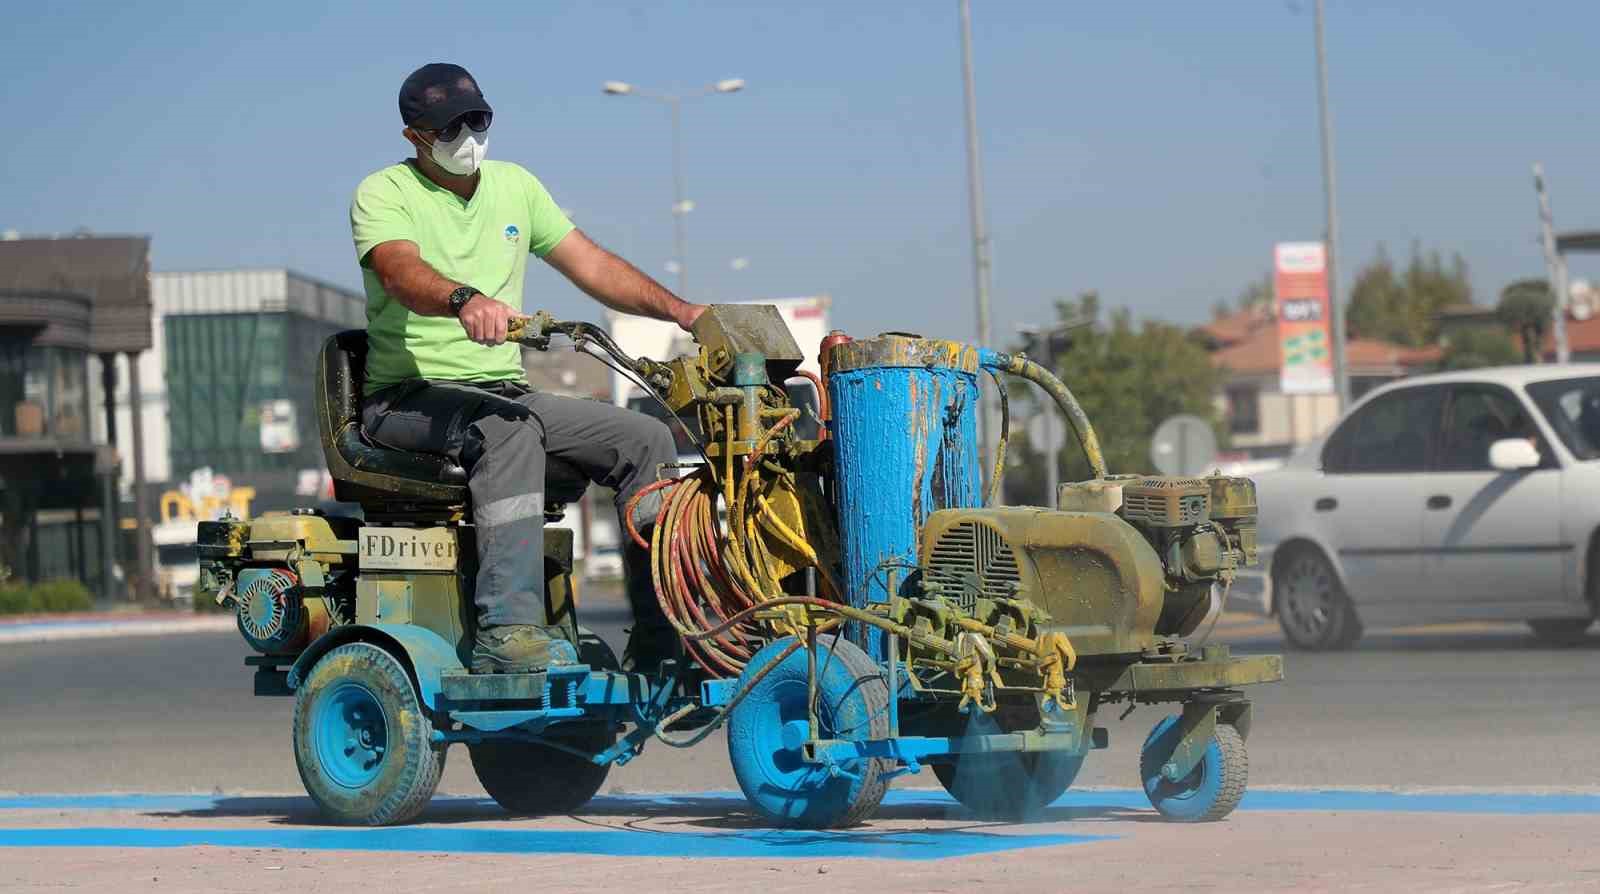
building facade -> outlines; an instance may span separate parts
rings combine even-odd
[[[112,449],[117,416],[139,420],[143,409],[136,403],[124,409],[106,397],[117,390],[117,373],[151,348],[148,236],[98,237],[81,234],[62,238],[0,239],[0,561],[9,575],[28,580],[62,577],[76,578],[107,596],[115,595],[117,554],[132,551],[132,572],[148,575],[149,551],[134,548],[145,532],[136,528],[126,543],[117,543],[115,479],[119,465],[136,478],[145,452],[141,439],[130,435],[122,452]]]
[[[1198,328],[1197,335],[1210,351],[1213,364],[1224,372],[1224,383],[1216,398],[1233,450],[1250,460],[1282,459],[1329,429],[1340,415],[1335,394],[1288,394],[1281,389],[1282,353],[1276,320],[1267,305],[1232,313]],[[1352,398],[1357,399],[1376,386],[1413,373],[1432,369],[1440,360],[1441,350],[1436,346],[1413,348],[1377,340],[1356,338],[1346,341],[1346,360]]]
[[[336,331],[365,327],[365,296],[286,269],[243,269],[239,270],[158,272],[151,275],[152,327],[159,335],[154,349],[143,358],[144,406],[156,409],[145,414],[144,435],[150,447],[146,474],[163,524],[175,510],[198,502],[183,487],[198,476],[251,490],[250,512],[289,508],[317,495],[304,493],[307,472],[319,478],[324,463],[317,433],[313,394],[318,355],[325,339]]]

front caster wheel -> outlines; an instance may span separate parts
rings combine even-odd
[[[1207,822],[1223,819],[1235,809],[1244,795],[1248,782],[1248,759],[1243,740],[1235,726],[1218,721],[1200,764],[1183,779],[1172,781],[1163,776],[1163,769],[1170,760],[1181,736],[1180,715],[1172,715],[1158,723],[1147,738],[1141,750],[1140,774],[1144,790],[1151,803],[1164,818],[1180,822]]]
[[[800,747],[808,735],[808,655],[803,645],[779,661],[779,656],[797,640],[787,636],[771,643],[752,656],[739,680],[739,692],[750,686],[749,694],[731,711],[727,737],[732,769],[750,804],[763,818],[780,825],[818,829],[851,826],[866,818],[880,804],[886,789],[886,762],[877,758],[843,760],[833,767],[805,761]],[[882,739],[888,737],[888,688],[876,665],[861,649],[843,638],[817,636],[817,712],[820,738],[843,740]],[[776,661],[763,677],[760,672]]]
[[[445,750],[431,742],[432,724],[422,709],[408,673],[396,658],[377,646],[358,642],[337,647],[319,660],[297,692],[293,727],[296,764],[307,792],[327,816],[338,823],[375,826],[408,822],[422,811],[436,789],[444,766]]]

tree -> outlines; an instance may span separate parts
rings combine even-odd
[[[1058,316],[1062,321],[1087,318],[1096,322],[1075,330],[1071,341],[1052,357],[1037,357],[1069,386],[1094,426],[1111,473],[1150,471],[1149,440],[1159,422],[1177,413],[1193,413],[1217,426],[1217,411],[1212,400],[1223,379],[1203,347],[1183,328],[1154,320],[1136,324],[1126,311],[1111,312],[1108,324],[1101,324],[1100,296],[1091,290],[1073,301],[1057,301]],[[1023,429],[1031,412],[1059,412],[1034,386],[1016,378],[1008,381],[1013,407],[1011,450],[1019,462],[1013,463],[1006,476],[1008,501],[1043,503],[1044,477],[1039,451],[1027,443]],[[1092,474],[1069,427],[1066,447],[1059,454],[1062,481],[1084,480]]]
[[[1347,317],[1347,331],[1353,336],[1385,340],[1411,346],[1430,344],[1438,338],[1438,313],[1447,306],[1472,304],[1472,293],[1465,260],[1455,254],[1447,266],[1437,251],[1424,254],[1414,246],[1410,261],[1403,273],[1397,271],[1381,244],[1376,258],[1358,273],[1353,284]]]
[[[1439,365],[1440,370],[1462,370],[1514,364],[1518,361],[1518,352],[1511,338],[1504,332],[1495,328],[1469,328],[1451,335]]]
[[[1496,313],[1502,323],[1522,341],[1523,362],[1531,364],[1536,361],[1551,323],[1556,298],[1545,279],[1523,279],[1511,283],[1502,290]]]

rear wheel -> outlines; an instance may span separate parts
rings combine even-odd
[[[308,794],[333,821],[347,824],[383,825],[407,822],[421,812],[436,789],[444,766],[445,750],[431,742],[432,724],[422,709],[406,669],[394,656],[374,645],[357,642],[335,648],[318,661],[296,694],[293,735],[296,764]]]
[[[590,801],[603,785],[609,771],[609,765],[597,765],[583,757],[550,745],[520,742],[486,742],[469,746],[469,753],[475,774],[489,795],[506,810],[519,815],[555,815],[572,813]],[[612,730],[602,728],[579,733],[547,736],[553,741],[588,754],[597,754],[616,741]]]
[[[1298,648],[1314,651],[1349,649],[1362,635],[1362,625],[1332,566],[1319,550],[1307,547],[1297,547],[1275,564],[1273,578],[1273,600],[1279,623],[1289,643]]]
[[[1020,821],[1036,819],[1071,787],[1086,757],[1087,748],[1073,752],[1053,751],[957,755],[931,765],[934,775],[948,793],[979,818],[987,820]],[[1039,728],[1040,714],[1033,704],[1002,704],[995,714],[975,719],[951,710],[942,711],[930,734],[955,736],[988,733],[1010,733]],[[1082,733],[1085,747],[1092,720],[1084,719]]]
[[[467,746],[476,777],[493,799],[511,813],[523,815],[559,815],[575,812],[597,795],[609,774],[609,765],[600,766],[585,758],[551,745],[520,742],[487,742]],[[615,742],[615,732],[608,727],[591,727],[580,731],[551,734],[544,738],[587,754],[598,754]],[[601,637],[584,627],[578,627],[578,660],[595,670],[617,670],[618,663],[614,653]]]
[[[1031,752],[985,755],[965,755],[932,767],[935,776],[948,793],[979,818],[987,820],[1016,821],[1035,819],[1052,803],[1069,789],[1084,762],[1084,755],[1064,752]]]

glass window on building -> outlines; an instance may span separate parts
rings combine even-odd
[[[1225,391],[1229,429],[1232,434],[1254,434],[1260,431],[1260,395],[1258,385],[1229,385]]]
[[[0,436],[16,438],[34,438],[51,437],[75,441],[86,440],[89,435],[88,423],[87,352],[68,348],[38,346],[32,343],[33,332],[0,335]]]

